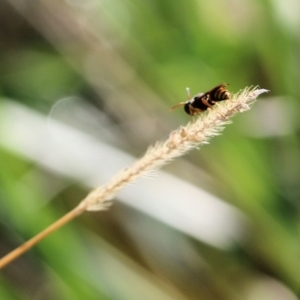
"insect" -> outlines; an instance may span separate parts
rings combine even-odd
[[[230,93],[226,88],[227,84],[223,83],[215,87],[209,91],[204,93],[200,93],[196,95],[193,97],[190,96],[189,88],[187,88],[187,90],[188,100],[184,102],[181,102],[172,107],[171,110],[183,105],[186,113],[192,116],[196,114],[199,114],[204,111],[214,106],[216,102],[224,101],[225,100],[230,99]]]

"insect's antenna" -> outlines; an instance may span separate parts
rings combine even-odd
[[[186,102],[181,102],[177,104],[170,108],[170,112],[171,111],[178,107],[186,104]]]
[[[188,100],[192,99],[191,98],[190,92],[190,88],[188,87],[186,87],[186,89]]]
[[[177,104],[170,108],[170,112],[171,111],[178,107],[186,104],[187,102],[181,102]],[[190,88],[188,87],[187,86],[186,90],[188,98],[188,101],[191,99],[190,92]]]

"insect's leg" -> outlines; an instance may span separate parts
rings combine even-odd
[[[213,102],[213,104],[209,103],[207,99],[203,98],[202,101],[202,103],[208,107],[208,108],[212,108],[214,104]]]
[[[190,112],[192,113],[189,113],[193,116],[196,116],[194,115],[199,116],[202,112],[203,111],[197,108],[192,107],[194,106],[190,106]]]
[[[225,120],[226,118],[227,117],[222,114],[218,112],[216,112],[221,118]],[[208,107],[207,110],[213,110],[213,107]]]
[[[215,105],[215,101],[211,101],[213,100],[203,98],[202,100],[203,104],[204,104],[206,105],[208,110],[212,110],[213,109],[213,105]],[[225,116],[219,113],[216,114],[220,115],[224,120],[225,118]]]

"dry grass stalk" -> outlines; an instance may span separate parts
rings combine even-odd
[[[224,127],[224,125],[229,123],[228,119],[238,113],[249,109],[249,104],[255,101],[260,94],[267,92],[267,90],[249,87],[236,94],[230,99],[218,105],[216,104],[214,108],[194,119],[185,126],[178,129],[172,132],[167,140],[163,142],[158,142],[153,146],[149,148],[143,157],[138,160],[130,167],[123,170],[118,173],[106,184],[95,189],[72,210],[54,223],[19,247],[9,253],[0,260],[0,269],[8,264],[24,253],[44,238],[85,211],[95,211],[107,209],[112,200],[118,192],[125,186],[133,182],[138,178],[150,172],[158,169],[175,158],[183,155],[192,149],[208,142],[210,138],[220,133]]]
[[[192,149],[208,142],[210,138],[219,134],[223,129],[225,124],[229,123],[228,119],[238,113],[249,109],[249,104],[255,101],[258,96],[268,90],[249,87],[234,95],[231,99],[214,106],[208,113],[204,113],[184,126],[172,132],[167,140],[163,142],[158,142],[153,146],[149,148],[143,157],[138,160],[130,167],[120,171],[105,185],[99,187],[94,190],[82,201],[80,205],[89,211],[105,210],[120,189],[121,190],[124,186],[133,182],[139,177],[159,168],[166,164],[175,158],[183,155]]]

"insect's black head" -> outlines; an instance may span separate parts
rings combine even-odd
[[[184,109],[187,114],[191,115],[191,111],[190,107],[191,105],[190,101],[186,102],[184,105]]]

